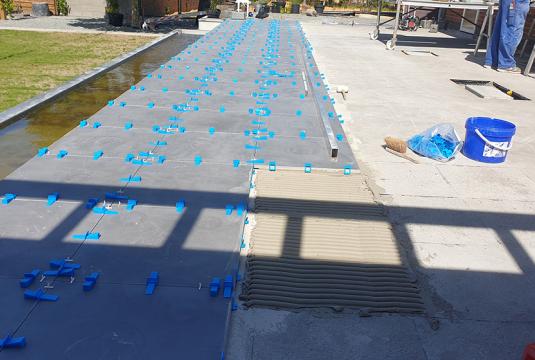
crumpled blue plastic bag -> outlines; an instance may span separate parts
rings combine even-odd
[[[444,162],[452,159],[462,146],[462,143],[452,124],[446,123],[433,126],[421,133],[410,138],[407,142],[408,147],[416,153],[429,158]]]

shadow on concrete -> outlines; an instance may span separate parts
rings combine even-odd
[[[484,211],[456,210],[416,207],[384,206],[384,212],[397,214],[398,220],[393,225],[398,249],[408,260],[408,265],[417,275],[424,269],[418,261],[408,228],[408,224],[415,224],[474,229],[489,229],[494,231],[506,251],[521,270],[519,274],[452,269],[425,269],[425,275],[418,275],[418,283],[424,299],[426,316],[433,317],[436,313],[445,311],[445,301],[428,285],[426,277],[430,275],[441,278],[447,289],[454,289],[481,302],[488,298],[488,307],[498,312],[502,309],[515,313],[518,321],[535,321],[532,317],[535,312],[535,294],[529,290],[535,283],[535,263],[513,232],[524,231],[535,232],[535,215],[502,211]],[[127,259],[130,264],[149,262],[154,266],[174,263],[177,276],[182,276],[186,271],[193,284],[200,280],[194,267],[211,266],[208,264],[227,264],[227,270],[238,271],[238,252],[240,239],[236,237],[236,252],[186,249],[184,245],[195,226],[196,218],[209,207],[224,212],[226,204],[247,201],[247,195],[217,192],[206,192],[138,188],[127,188],[126,195],[138,200],[140,205],[153,205],[161,207],[174,207],[177,199],[186,197],[188,205],[187,214],[174,225],[165,242],[160,248],[99,245],[97,241],[91,244],[94,262],[111,262],[115,259]],[[45,238],[37,240],[4,237],[0,239],[0,261],[3,275],[15,281],[8,266],[18,259],[11,258],[18,248],[32,252],[34,258],[42,257],[40,264],[46,264],[50,259],[39,251],[48,246],[57,245],[91,212],[83,207],[87,200],[79,195],[94,192],[97,197],[110,190],[109,187],[58,183],[46,183],[5,179],[0,182],[0,193],[16,193],[19,198],[44,199],[53,187],[61,192],[61,200],[81,203],[73,213],[50,230]],[[285,205],[291,200],[291,208],[302,209],[301,218],[290,222],[286,232],[302,233],[302,217],[319,215],[316,211],[306,209],[326,208],[335,210],[321,212],[322,217],[359,219],[356,213],[362,214],[367,208],[371,212],[376,212],[379,205],[366,203],[345,203],[284,199]],[[294,258],[299,256],[301,243],[297,242],[283,245],[281,258]],[[328,261],[324,265],[356,268],[369,265]],[[366,216],[362,219],[385,222],[385,216]],[[514,346],[520,354],[528,334],[525,339],[520,339]],[[445,316],[455,319],[457,315],[453,309],[447,309]],[[209,240],[217,243],[218,233],[212,232]],[[282,199],[262,197],[262,201],[278,202]],[[402,270],[387,264],[377,268],[388,268],[392,271]],[[281,209],[274,212],[279,215],[289,215],[287,210]],[[39,264],[27,263],[28,271]],[[181,251],[180,261],[171,257]],[[161,248],[166,250],[166,256],[162,255]],[[385,305],[386,311],[395,310]],[[136,269],[122,269],[126,272]],[[434,234],[428,234],[431,240]],[[21,257],[20,261],[28,261]]]
[[[473,39],[473,35],[466,34],[456,31],[451,31],[441,32],[439,37],[435,37],[426,30],[420,29],[414,32],[404,31],[399,30],[398,33],[396,46],[409,48],[416,47],[435,48],[470,49],[474,49],[477,39]],[[384,34],[380,33],[378,40],[382,42],[386,45],[386,42],[392,39],[392,34]],[[421,35],[419,34],[425,30],[425,35]],[[450,37],[443,37],[443,33],[449,36]]]

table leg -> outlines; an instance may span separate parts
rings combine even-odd
[[[532,50],[532,51],[526,66],[523,73],[525,76],[529,75],[532,67],[535,60],[535,43]]]
[[[392,40],[388,41],[386,46],[388,50],[391,50],[395,48],[397,39],[397,33],[399,25],[399,19],[401,8],[401,4],[402,0],[397,0],[396,12],[396,16],[393,34]]]
[[[484,20],[481,27],[479,34],[474,52],[474,56],[477,56],[480,46],[482,38],[485,36],[485,29],[487,25],[487,21],[489,16],[489,9],[487,9]]]

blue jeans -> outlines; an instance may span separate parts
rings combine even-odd
[[[514,9],[511,9],[512,0],[500,0],[499,10],[495,22],[491,38],[487,50],[485,64],[502,69],[512,68],[516,66],[516,62],[514,58],[515,51],[521,40],[523,35],[523,30],[529,9],[529,0],[514,0]]]

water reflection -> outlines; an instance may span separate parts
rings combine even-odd
[[[117,97],[131,86],[139,81],[150,72],[154,71],[161,64],[184,49],[189,44],[195,41],[198,37],[194,35],[182,34],[167,40],[147,51],[131,59],[127,62],[61,97],[29,113],[10,125],[0,130],[0,180],[34,156],[39,148],[48,146],[78,125],[81,120],[89,117],[105,105],[109,99],[113,99]]]

